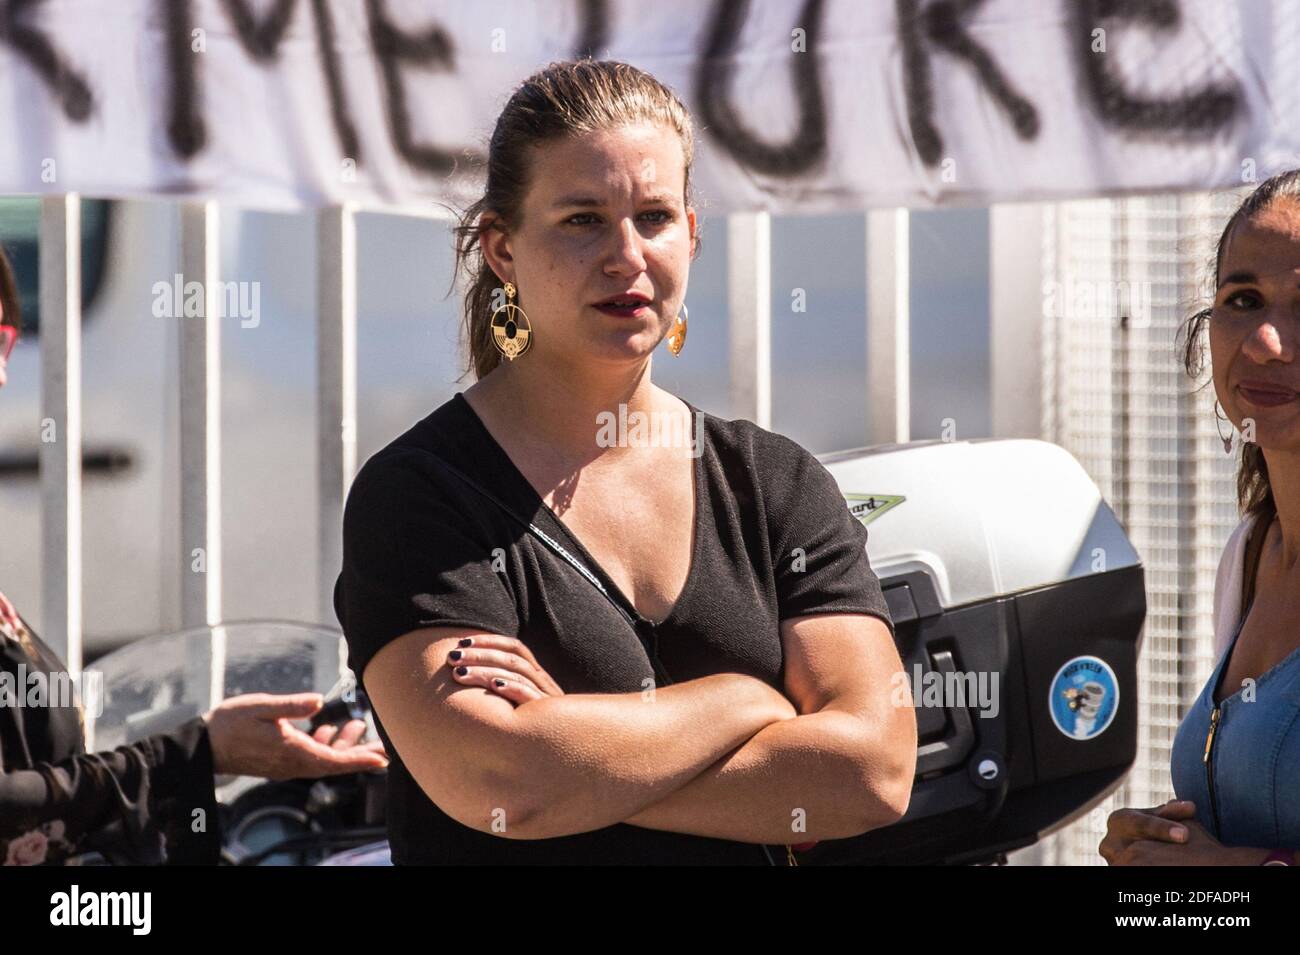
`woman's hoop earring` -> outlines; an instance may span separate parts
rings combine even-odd
[[[512,361],[522,356],[529,348],[532,335],[530,322],[524,310],[513,302],[517,290],[511,282],[505,282],[504,289],[508,302],[496,309],[492,314],[491,327],[493,342],[498,351],[508,360]]]
[[[684,345],[686,339],[689,314],[687,306],[683,303],[681,307],[681,312],[677,317],[674,325],[667,338],[669,351],[675,356],[679,355]]]
[[[1219,425],[1219,421],[1227,421],[1231,420],[1220,414],[1221,410],[1217,397],[1214,404],[1216,420],[1216,429],[1223,444],[1225,453],[1231,453],[1232,449],[1233,438],[1231,430],[1227,436],[1224,436]]]

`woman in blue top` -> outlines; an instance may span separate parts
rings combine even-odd
[[[1180,724],[1172,752],[1171,776],[1178,799],[1154,810],[1121,809],[1111,814],[1100,854],[1112,865],[1219,865],[1300,864],[1300,715],[1300,361],[1300,170],[1269,178],[1248,197],[1230,219],[1217,245],[1215,302],[1188,320],[1185,357],[1188,374],[1199,375],[1203,360],[1202,334],[1207,325],[1214,387],[1224,415],[1244,436],[1237,484],[1243,520],[1224,549],[1214,595],[1218,666]]]

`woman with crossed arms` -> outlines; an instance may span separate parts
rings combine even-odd
[[[337,612],[390,752],[389,829],[395,863],[787,864],[794,845],[853,836],[898,820],[908,806],[918,744],[914,711],[891,701],[891,677],[902,670],[886,606],[865,552],[866,528],[851,515],[830,473],[802,446],[747,421],[716,418],[651,383],[652,354],[665,337],[673,355],[685,344],[687,279],[698,236],[689,180],[693,151],[691,120],[677,97],[648,74],[620,62],[554,63],[519,86],[496,123],[488,152],[486,194],[464,217],[457,256],[471,273],[464,311],[476,380],[371,458],[357,475],[344,512],[344,564],[334,593]],[[672,433],[699,437],[670,447],[609,440],[605,426],[622,414],[675,423]]]

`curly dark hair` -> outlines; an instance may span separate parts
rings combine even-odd
[[[1279,201],[1300,201],[1300,169],[1279,173],[1259,184],[1240,204],[1228,220],[1218,240],[1213,261],[1213,282],[1216,293],[1220,283],[1220,269],[1231,234],[1238,225]],[[1269,518],[1276,513],[1276,505],[1269,480],[1267,464],[1261,448],[1255,442],[1243,442],[1237,478],[1238,503],[1242,516],[1259,515]],[[1212,306],[1205,306],[1194,313],[1184,322],[1179,335],[1179,350],[1187,375],[1198,380],[1205,369],[1206,353],[1205,333],[1212,313]]]

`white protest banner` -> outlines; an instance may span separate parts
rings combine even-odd
[[[495,118],[515,84],[551,60],[590,55],[633,62],[673,87],[693,111],[699,131],[698,187],[707,211],[821,212],[901,205],[920,206],[1235,186],[1300,162],[1300,5],[1274,0],[661,0],[176,0],[9,0],[0,10],[0,193],[81,192],[89,196],[196,195],[267,208],[297,208],[352,200],[369,206],[418,208],[473,198],[482,186],[480,162]]]

